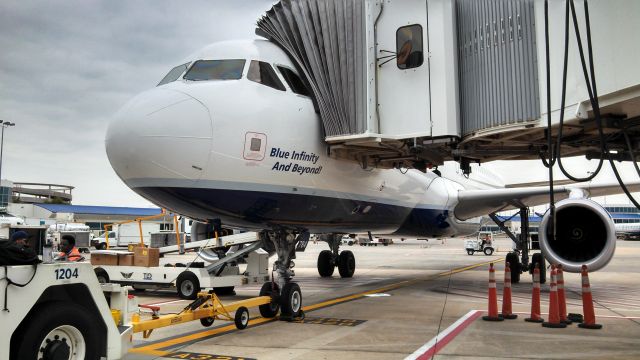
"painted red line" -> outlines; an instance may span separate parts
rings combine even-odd
[[[415,359],[420,360],[427,360],[436,354],[441,350],[482,314],[482,311],[478,310],[472,310],[456,322],[428,342],[415,352],[407,357],[405,360],[411,360]]]

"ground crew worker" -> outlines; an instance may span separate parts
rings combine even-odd
[[[29,236],[25,231],[16,231],[11,237],[10,241],[20,248],[28,248],[27,240]]]
[[[58,261],[79,261],[84,260],[78,249],[75,245],[76,244],[75,237],[71,235],[64,235],[61,239],[60,248],[61,252],[58,255],[56,259]]]
[[[11,236],[10,241],[0,241],[0,266],[9,265],[31,265],[39,263],[40,261],[34,250],[30,248],[27,240],[29,237],[28,233],[21,231],[17,231]]]

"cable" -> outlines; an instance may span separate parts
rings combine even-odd
[[[567,77],[568,69],[569,37],[569,12],[571,7],[573,18],[574,27],[576,34],[576,38],[581,57],[582,64],[590,99],[591,100],[593,96],[589,82],[589,77],[586,73],[586,66],[584,61],[581,38],[574,9],[573,0],[566,0],[565,19],[565,36],[564,59],[563,69],[562,92],[559,125],[556,149],[556,157],[559,168],[564,175],[571,180],[577,182],[587,182],[592,180],[598,175],[602,168],[604,161],[603,157],[600,157],[598,165],[596,169],[591,175],[584,178],[575,177],[568,172],[564,167],[562,160],[561,150],[566,100]],[[601,141],[601,148],[604,145]]]
[[[31,277],[26,283],[22,284],[16,283],[11,280],[8,275],[8,268],[7,266],[3,266],[5,270],[5,278],[1,279],[7,281],[7,283],[5,287],[3,311],[10,312],[8,308],[7,307],[8,297],[7,299],[9,285],[11,285],[16,286],[21,288],[26,286],[30,284],[33,280],[34,279],[37,272],[38,266],[33,264],[34,268],[34,269],[33,273]]]
[[[445,295],[445,298],[439,322],[436,338],[435,337],[434,349],[437,349],[438,341],[438,336],[440,333],[441,328],[445,310],[448,298],[448,296],[450,289],[451,279],[453,272],[452,268],[451,270],[450,268],[449,274],[447,288]],[[431,358],[433,360],[436,354],[435,350]]]
[[[540,157],[544,166],[549,168],[550,198],[550,210],[554,211],[553,171],[551,169],[556,161],[562,173],[568,178],[577,182],[587,182],[595,178],[600,172],[606,157],[620,186],[631,202],[640,210],[640,205],[633,197],[621,177],[612,157],[607,145],[608,140],[603,131],[602,119],[600,111],[595,73],[588,0],[584,0],[584,8],[586,24],[586,31],[589,62],[589,67],[587,68],[583,46],[576,13],[574,0],[565,0],[565,34],[562,88],[562,95],[560,109],[560,115],[556,147],[547,149],[549,160],[545,159],[542,153]],[[573,176],[563,167],[561,154],[562,138],[562,132],[564,124],[564,113],[566,102],[567,75],[569,43],[569,10],[572,19],[584,77],[597,128],[601,154],[597,168],[590,176],[583,178]],[[547,122],[548,128],[547,137],[548,147],[551,142],[550,101],[550,69],[548,20],[548,1],[545,0],[545,28],[547,79]],[[635,157],[631,143],[624,129],[623,133],[637,172],[640,176],[640,168],[635,161]]]

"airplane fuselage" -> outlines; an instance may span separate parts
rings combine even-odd
[[[463,222],[456,220],[451,210],[457,203],[457,190],[501,187],[500,179],[479,169],[471,178],[464,178],[451,163],[440,168],[442,175],[403,169],[390,170],[363,168],[358,163],[329,158],[319,118],[309,97],[295,93],[283,75],[282,68],[295,69],[286,55],[274,45],[265,41],[223,43],[208,47],[187,60],[192,64],[198,60],[245,59],[240,79],[197,81],[181,78],[140,94],[123,108],[110,126],[106,142],[109,159],[118,174],[129,187],[155,204],[196,219],[206,220],[219,218],[224,225],[248,229],[286,228],[305,230],[314,233],[358,233],[367,232],[423,237],[440,237],[471,233],[478,229],[478,221]],[[263,61],[275,69],[284,91],[248,79],[252,60]]]

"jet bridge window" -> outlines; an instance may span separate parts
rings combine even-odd
[[[289,86],[295,94],[306,96],[310,96],[309,92],[302,80],[295,72],[288,68],[281,66],[276,66],[282,75]]]
[[[269,63],[253,60],[252,59],[247,76],[248,80],[268,86],[281,91],[286,91],[285,87],[280,80],[272,67]]]
[[[424,63],[423,46],[423,30],[421,25],[416,24],[399,28],[396,33],[397,47],[397,64],[398,68],[405,70],[419,67]]]
[[[160,86],[177,80],[187,69],[190,63],[190,62],[175,67],[171,70],[169,72],[158,84],[157,86]]]
[[[184,79],[193,81],[216,80],[237,80],[241,79],[246,60],[242,59],[235,59],[231,60],[199,60],[195,62],[189,71],[185,74]]]

